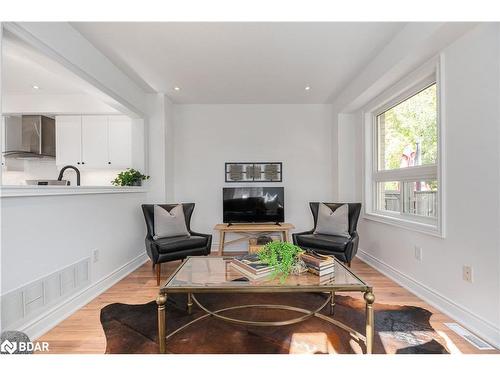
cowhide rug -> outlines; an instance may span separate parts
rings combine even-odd
[[[365,351],[364,343],[356,340],[350,334],[334,325],[316,317],[311,318],[303,322],[287,326],[275,327],[257,327],[232,324],[212,317],[208,317],[175,334],[167,342],[168,353],[191,354],[242,354],[333,353],[361,353]],[[432,314],[427,310],[413,306],[400,306],[374,303],[375,325],[374,353],[415,353],[434,354],[448,353],[444,342],[431,326],[429,320]],[[153,301],[143,305],[130,305],[117,303],[106,306],[101,311],[101,321],[107,340],[106,353],[158,353],[157,334],[157,304]],[[200,294],[196,296],[203,305],[212,310],[232,306],[250,304],[280,304],[311,309],[319,307],[325,299],[325,295],[318,293],[282,294]],[[365,301],[347,296],[337,295],[334,318],[364,334],[365,320]],[[205,313],[194,304],[192,315],[186,313],[186,295],[170,295],[167,302],[167,333],[171,332],[195,318]],[[228,316],[248,320],[282,320],[294,318],[301,314],[292,311],[261,309],[247,309],[225,312]],[[329,315],[329,305],[321,312]]]

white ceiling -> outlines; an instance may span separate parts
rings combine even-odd
[[[11,33],[4,31],[2,43],[2,94],[31,95],[87,94],[103,96],[100,92],[92,86],[59,64],[20,39]],[[39,86],[39,91],[33,88],[34,85]]]
[[[133,23],[91,22],[71,24],[78,30],[116,65],[132,78],[145,90],[151,92],[165,92],[175,103],[323,103],[331,101],[361,70],[403,27],[403,23],[147,23]],[[173,91],[174,86],[179,86],[181,91]],[[308,84],[312,90],[303,90]]]

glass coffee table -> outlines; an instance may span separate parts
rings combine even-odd
[[[320,277],[308,272],[298,275],[291,275],[282,283],[278,277],[273,279],[269,276],[257,279],[250,279],[230,265],[232,257],[197,256],[187,258],[169,278],[161,288],[157,299],[158,311],[159,349],[160,353],[166,353],[167,340],[172,336],[187,327],[207,317],[214,317],[231,323],[258,326],[279,326],[299,323],[307,319],[314,317],[320,318],[349,332],[352,336],[365,343],[366,353],[371,354],[373,349],[374,321],[373,305],[375,298],[372,287],[367,284],[337,260],[335,260],[333,276]],[[265,304],[259,305],[245,305],[228,307],[214,311],[209,310],[198,301],[195,294],[210,293],[300,293],[303,292],[325,292],[325,301],[315,309],[311,310],[290,306]],[[362,292],[366,305],[366,329],[364,334],[360,333],[343,323],[334,319],[335,292]],[[165,306],[168,294],[183,293],[188,295],[187,303],[188,313],[191,313],[193,302],[206,313],[167,335],[166,330],[167,319]],[[299,317],[284,321],[250,321],[237,319],[224,315],[225,312],[247,308],[261,308],[283,310],[290,310],[300,313]],[[330,316],[320,313],[329,303],[330,307]]]

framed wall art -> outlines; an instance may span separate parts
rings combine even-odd
[[[282,162],[225,162],[225,182],[231,183],[262,182],[282,182]]]

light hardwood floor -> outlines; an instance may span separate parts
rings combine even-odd
[[[99,318],[101,308],[112,303],[143,304],[155,299],[158,291],[156,284],[156,278],[150,262],[143,265],[48,332],[37,340],[50,342],[50,353],[105,353],[106,341]],[[480,351],[445,326],[443,322],[452,322],[452,320],[420,299],[357,258],[352,263],[352,269],[366,282],[373,285],[377,303],[418,306],[432,311],[431,324],[436,331],[440,333],[447,342],[451,352],[472,353],[499,353],[500,351]],[[180,262],[171,262],[163,265],[162,270],[162,281],[179,266]]]

